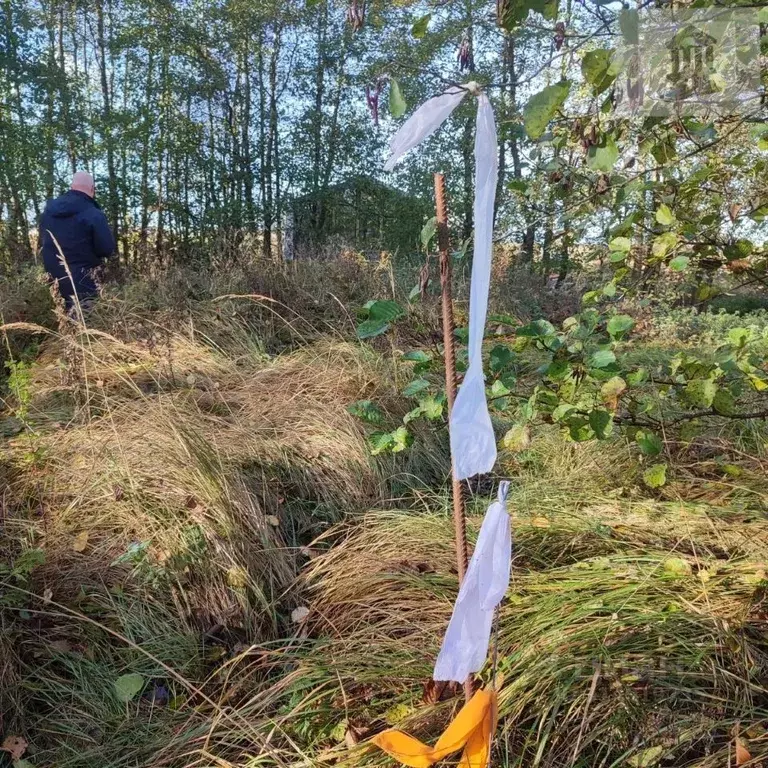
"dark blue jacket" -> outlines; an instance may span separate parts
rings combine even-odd
[[[48,202],[40,220],[40,234],[44,267],[52,277],[65,278],[65,271],[61,263],[59,251],[50,234],[52,234],[73,272],[92,269],[98,266],[115,251],[115,243],[105,215],[96,202],[87,195],[81,192],[71,190]]]

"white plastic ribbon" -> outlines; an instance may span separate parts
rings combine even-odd
[[[487,657],[494,611],[506,593],[509,585],[512,549],[511,524],[506,505],[509,483],[505,480],[499,485],[498,499],[490,505],[483,521],[474,552],[460,589],[449,625],[434,669],[433,678],[437,681],[449,681],[464,682],[469,674],[481,671]]]
[[[420,106],[401,127],[390,142],[390,156],[384,167],[384,171],[391,171],[400,159],[411,149],[435,132],[450,115],[468,93],[468,89],[462,88],[453,88],[439,96],[431,98]]]
[[[457,479],[465,479],[477,474],[489,472],[495,463],[497,455],[496,443],[486,401],[482,361],[482,347],[489,294],[495,197],[498,172],[497,134],[492,105],[476,83],[472,82],[461,88],[453,88],[421,105],[399,130],[390,143],[390,156],[384,170],[391,170],[406,153],[437,130],[459,104],[467,93],[477,95],[478,103],[475,143],[474,251],[470,295],[469,344],[469,367],[458,393],[450,418],[450,440],[454,474]]]
[[[450,418],[450,440],[455,478],[465,479],[477,474],[489,472],[495,464],[497,455],[496,441],[487,406],[482,359],[482,348],[489,296],[492,254],[492,243],[495,199],[498,171],[497,133],[492,107],[486,95],[481,92],[478,97],[478,106],[475,148],[474,246],[470,293],[469,340],[468,352],[469,366],[455,401]]]

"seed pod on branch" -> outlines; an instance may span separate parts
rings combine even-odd
[[[378,78],[373,87],[366,85],[365,89],[366,103],[369,110],[375,126],[379,126],[379,99],[384,82],[381,78]]]
[[[557,51],[560,51],[564,42],[565,38],[565,32],[566,30],[564,21],[558,21],[555,26],[555,33],[553,39],[554,44]]]
[[[457,61],[461,72],[472,71],[474,68],[474,63],[471,40],[468,31],[465,31],[463,35],[457,51]]]

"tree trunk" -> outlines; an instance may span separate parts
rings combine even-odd
[[[145,265],[147,254],[147,247],[149,220],[149,165],[152,128],[153,78],[154,60],[154,50],[149,46],[147,64],[143,110],[143,131],[141,157],[140,204],[141,205],[138,260],[141,265]]]
[[[103,134],[106,147],[109,197],[107,209],[114,238],[116,245],[119,241],[119,204],[115,163],[115,156],[113,142],[111,97],[107,69],[107,47],[105,37],[104,15],[103,0],[96,0],[97,32],[97,40],[100,78],[103,108]]]
[[[59,7],[58,18],[58,57],[60,92],[60,97],[62,110],[63,128],[65,134],[67,146],[67,153],[72,174],[77,171],[77,153],[71,120],[70,91],[65,63],[64,40],[64,9],[63,4]]]

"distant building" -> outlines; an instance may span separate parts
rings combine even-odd
[[[426,219],[432,215],[429,202],[408,195],[367,176],[355,176],[328,188],[325,192],[305,195],[294,199],[290,205],[287,218],[285,252],[298,259],[331,256],[342,250],[355,250],[374,256],[382,251],[397,252],[411,252],[418,249],[421,230]]]

